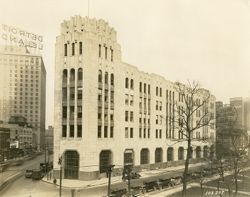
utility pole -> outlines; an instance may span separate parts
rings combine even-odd
[[[106,171],[108,178],[108,191],[107,196],[110,197],[110,192],[111,180],[111,176],[112,170],[115,165],[109,165],[107,168],[107,173]]]
[[[62,183],[62,156],[60,157],[59,158],[58,164],[60,165],[60,176],[59,179],[60,177],[59,190],[59,197],[61,197]]]
[[[45,162],[44,160],[45,170],[44,168],[45,172],[45,176],[47,173],[47,166],[46,159],[47,155],[46,157],[46,151],[47,147],[46,146],[46,142],[45,144]]]

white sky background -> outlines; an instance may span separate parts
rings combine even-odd
[[[109,22],[110,25],[116,29],[119,43],[121,44],[123,61],[136,66],[141,70],[154,73],[159,74],[170,80],[175,81],[198,80],[203,87],[211,90],[218,100],[228,102],[230,97],[245,96],[250,96],[250,4],[248,0],[90,0],[90,17],[101,18]],[[0,22],[6,24],[15,26],[33,33],[39,34],[44,36],[44,45],[43,56],[47,72],[47,121],[46,125],[53,125],[54,63],[54,50],[55,39],[60,31],[60,23],[74,15],[80,15],[84,16],[88,15],[88,0],[0,0]]]

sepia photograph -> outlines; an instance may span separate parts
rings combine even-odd
[[[250,196],[250,0],[83,0],[0,0],[0,197],[245,197]]]

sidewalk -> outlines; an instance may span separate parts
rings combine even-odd
[[[103,186],[108,184],[108,178],[102,178],[98,180],[94,180],[88,181],[78,180],[62,179],[62,187],[66,189],[75,189],[77,190],[82,189],[93,188]],[[140,172],[141,178],[139,179],[141,179],[154,176],[161,175],[164,173],[166,173],[178,170],[184,169],[184,165],[179,165],[181,166],[175,166],[162,169],[153,170],[149,170]],[[123,183],[122,180],[121,176],[116,176],[118,177],[112,177],[111,180],[111,184],[118,183]],[[189,167],[199,167],[208,163],[204,162],[202,163],[190,164]],[[53,184],[53,179],[49,180],[47,180],[47,176],[46,176],[41,180],[50,184]],[[60,180],[58,178],[56,184],[58,185]]]

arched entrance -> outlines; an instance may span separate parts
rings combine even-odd
[[[162,148],[156,148],[155,153],[155,163],[157,163],[162,162],[162,158],[163,152]]]
[[[143,164],[148,164],[149,162],[149,150],[145,148],[143,149],[141,149],[140,157],[141,161],[140,163]]]
[[[173,151],[174,151],[172,147],[169,147],[167,150],[167,161],[173,161]]]
[[[178,160],[184,160],[184,148],[183,147],[179,147],[178,152]]]
[[[196,158],[201,158],[201,148],[202,147],[198,146],[196,148]]]
[[[77,151],[73,150],[67,150],[64,154],[64,175],[65,179],[78,179],[79,175],[79,155]]]
[[[99,158],[99,167],[100,173],[102,173],[106,172],[107,167],[112,164],[112,152],[109,150],[104,150],[102,151],[101,152]]]

